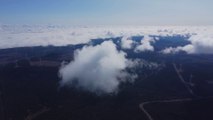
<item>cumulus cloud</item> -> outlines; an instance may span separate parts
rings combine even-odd
[[[213,52],[213,35],[212,33],[213,29],[210,28],[207,30],[208,29],[198,30],[196,34],[192,34],[188,40],[189,41],[192,43],[184,46],[182,46],[165,48],[166,49],[162,50],[162,53],[168,54],[171,53],[177,53],[183,51],[189,54],[212,54]]]
[[[203,33],[199,33],[195,35],[192,35],[189,39],[190,42],[193,47],[192,51],[191,49],[189,50],[184,50],[188,53],[192,53],[205,54],[212,54],[213,52],[213,35],[212,33],[208,33],[202,34]]]
[[[62,79],[61,81],[61,85],[69,85],[86,90],[92,92],[100,94],[101,93],[113,93],[117,92],[121,83],[130,80],[132,81],[136,76],[132,76],[124,70],[128,67],[128,60],[126,59],[126,55],[123,51],[118,51],[114,43],[110,41],[106,41],[101,44],[96,46],[89,46],[85,47],[82,49],[75,52],[74,61],[73,61],[66,65],[62,66],[60,70],[59,69],[59,73]]]
[[[135,48],[135,51],[138,52],[150,51],[154,51],[154,47],[150,44],[156,41],[152,38],[154,37],[146,36],[148,35],[144,36],[142,40],[141,39],[141,44]]]
[[[122,36],[121,43],[121,47],[124,49],[131,49],[132,47],[133,42],[130,37],[124,36],[123,38]]]

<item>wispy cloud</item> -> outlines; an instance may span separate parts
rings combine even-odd
[[[183,51],[191,54],[194,53],[195,53],[195,49],[193,45],[189,44],[191,45],[182,46],[174,47],[170,47],[163,49],[165,50],[160,51],[165,54],[174,54],[179,52],[183,52]]]

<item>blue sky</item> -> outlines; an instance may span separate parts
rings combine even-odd
[[[82,25],[213,25],[213,1],[211,0],[0,0],[0,23],[11,24],[59,24]]]

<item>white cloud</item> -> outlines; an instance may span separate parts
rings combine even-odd
[[[106,41],[101,44],[102,45],[84,47],[84,48],[75,52],[74,61],[73,61],[66,65],[62,66],[59,72],[62,79],[61,82],[62,85],[69,85],[86,90],[92,92],[100,94],[101,93],[113,93],[118,91],[119,86],[121,82],[125,82],[125,81],[134,79],[137,76],[132,76],[124,70],[129,66],[127,65],[128,61],[125,56],[127,55],[124,52],[118,51],[114,43],[110,41]]]
[[[155,42],[155,41],[152,37],[145,35],[147,36],[143,36],[145,37],[141,40],[141,45],[137,46],[135,49],[136,52],[152,51],[154,51],[154,47],[150,44],[153,42]]]
[[[181,51],[184,51],[189,54],[212,54],[213,52],[213,28],[211,27],[207,28],[209,29],[197,29],[196,34],[192,34],[188,40],[189,41],[192,43],[184,46],[179,46],[174,48],[170,47],[163,50],[161,51],[166,54],[173,53],[177,53]]]
[[[200,27],[192,26],[134,26],[113,26],[115,27],[109,26],[91,26],[87,27],[83,26],[78,26],[74,27],[68,26],[60,26],[54,25],[50,26],[46,25],[41,26],[39,25],[6,25],[0,24],[0,49],[18,47],[42,46],[46,46],[50,45],[57,46],[63,46],[71,44],[76,45],[76,44],[85,43],[89,42],[91,39],[106,38],[118,37],[123,36],[130,36],[128,37],[137,36],[171,36],[178,35],[187,36],[191,36],[189,40],[192,43],[193,49],[185,52],[189,53],[213,53],[213,26],[198,26]],[[154,49],[151,45],[149,40],[142,44],[142,46],[138,46],[138,50],[144,51],[148,50],[150,51],[154,51]],[[131,42],[127,40],[128,41],[123,41],[122,46],[127,49],[131,47]],[[182,49],[181,47],[173,49]],[[187,46],[183,48],[184,50]],[[156,40],[158,39],[153,39]],[[177,50],[172,50],[175,51]]]
[[[133,42],[130,37],[124,36],[123,38],[122,36],[121,43],[121,47],[124,49],[131,49],[132,47]]]
[[[141,35],[139,36],[148,35],[156,35],[165,36],[177,34],[187,34],[191,31],[189,29],[185,30],[185,27],[165,27],[161,27],[155,26],[157,27],[129,26],[123,26],[125,27],[120,26],[114,27],[107,26],[91,27],[93,26],[88,27],[84,27],[58,26],[48,26],[42,25],[44,26],[34,25],[0,25],[0,49],[7,48],[19,47],[38,46],[45,46],[49,45],[58,46],[64,46],[70,44],[74,44],[86,43],[90,41],[90,39],[105,38],[117,37],[122,36],[130,36],[128,37],[134,36]]]
[[[193,46],[193,51],[189,50],[184,50],[188,53],[192,53],[205,54],[212,54],[213,52],[213,31],[212,29],[212,33],[204,33],[206,34],[199,33],[190,37],[189,40],[190,41],[192,46]]]

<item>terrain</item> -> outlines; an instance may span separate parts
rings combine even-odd
[[[126,120],[212,120],[213,102],[213,55],[210,54],[206,55],[202,54],[190,55],[185,53],[171,54],[162,54],[159,51],[168,46],[179,46],[189,44],[184,40],[188,37],[180,36],[175,36],[171,37],[160,37],[161,41],[157,41],[153,46],[156,48],[157,52],[141,52],[135,53],[134,50],[124,50],[127,54],[127,58],[132,59],[140,59],[146,61],[148,65],[151,62],[156,63],[159,67],[152,67],[146,65],[135,68],[138,76],[134,83],[125,83],[121,85],[118,94],[99,95],[71,87],[61,87],[59,84],[61,79],[58,75],[58,71],[64,61],[69,62],[73,60],[75,50],[83,48],[86,45],[95,45],[100,44],[104,41],[112,40],[116,45],[118,50],[122,49],[119,45],[121,38],[99,39],[93,40],[89,43],[85,44],[71,45],[59,47],[49,46],[44,47],[40,46],[34,47],[28,47],[5,49],[0,49],[0,119],[3,120],[115,120],[119,119]],[[136,43],[141,40],[141,36],[135,36],[133,39]]]

